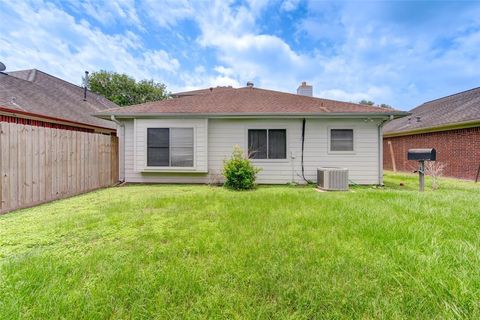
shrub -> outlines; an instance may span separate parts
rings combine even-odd
[[[425,164],[425,174],[431,176],[432,186],[432,190],[435,190],[439,188],[439,178],[443,176],[444,170],[446,166],[447,165],[443,163],[438,161],[426,161]]]
[[[261,170],[253,166],[248,158],[245,157],[242,149],[237,145],[234,148],[232,155],[230,159],[224,161],[223,174],[225,178],[224,186],[237,190],[246,190],[251,189],[255,187],[256,174]]]

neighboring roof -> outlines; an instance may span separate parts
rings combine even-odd
[[[458,93],[434,100],[426,102],[419,106],[411,110],[411,116],[395,120],[387,124],[384,128],[384,134],[389,135],[415,133],[433,131],[437,131],[441,128],[447,129],[456,125],[478,122],[480,126],[480,87]]]
[[[100,117],[105,117],[109,115],[124,116],[186,115],[237,115],[241,116],[252,115],[318,115],[322,114],[359,115],[367,114],[371,116],[376,115],[386,115],[403,116],[408,113],[395,110],[351,103],[311,97],[263,89],[247,87],[208,91],[204,93],[165,100],[112,109],[96,114]]]
[[[62,119],[93,126],[112,129],[116,129],[116,125],[111,121],[105,120],[92,116],[92,114],[119,106],[100,95],[87,91],[87,101],[83,101],[83,88],[43,72],[35,69],[4,73],[0,73],[0,105],[10,109]]]
[[[233,90],[235,89],[231,86],[216,86],[218,87],[213,87],[202,89],[173,93],[172,92],[171,97],[176,98],[178,98],[188,96],[193,96],[195,95],[216,92],[229,90]]]

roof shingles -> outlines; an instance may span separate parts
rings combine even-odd
[[[97,114],[98,116],[115,115],[123,116],[147,114],[151,115],[160,114],[203,114],[207,115],[224,114],[267,114],[310,114],[333,113],[356,113],[405,115],[405,113],[396,110],[325,99],[311,97],[257,88],[243,87],[243,88],[224,90],[202,91],[198,94],[185,96],[177,98],[106,110]]]
[[[385,134],[391,134],[421,130],[455,124],[474,121],[480,121],[480,87],[427,102],[411,110],[411,116],[395,120],[387,124],[384,129]]]
[[[111,121],[100,119],[93,116],[94,113],[107,110],[118,106],[104,97],[89,91],[87,93],[87,101],[83,101],[83,88],[70,83],[35,69],[31,69],[0,74],[0,105],[13,110],[17,110],[76,122],[94,126],[112,129],[116,128],[115,124]]]

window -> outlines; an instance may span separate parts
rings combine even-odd
[[[164,167],[193,167],[193,140],[194,136],[193,132],[193,128],[147,128],[147,166]]]
[[[353,129],[330,129],[330,151],[354,151],[354,140]]]
[[[286,129],[248,129],[248,149],[249,157],[253,159],[286,159]]]

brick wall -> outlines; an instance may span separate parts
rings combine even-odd
[[[60,129],[76,131],[87,132],[91,133],[95,131],[95,130],[87,128],[67,125],[50,122],[48,120],[44,121],[36,120],[25,118],[18,117],[14,116],[0,115],[0,122],[5,122],[12,123],[42,127]]]
[[[471,180],[475,179],[480,162],[480,127],[471,128],[436,132],[396,137],[385,137],[383,142],[384,158],[384,169],[389,170],[393,170],[391,149],[392,147],[397,171],[413,171],[419,164],[415,161],[407,161],[407,151],[411,148],[435,148],[437,152],[437,161],[447,164],[443,175],[447,176]]]

